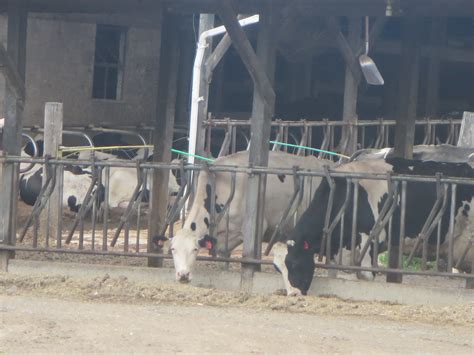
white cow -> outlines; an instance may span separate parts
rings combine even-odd
[[[222,219],[216,230],[217,240],[213,240],[209,235],[211,188],[209,181],[209,174],[205,171],[200,171],[195,197],[192,207],[187,216],[183,227],[170,242],[176,273],[176,280],[188,283],[192,278],[192,270],[200,247],[215,247],[216,241],[218,253],[223,253],[226,233],[226,218]],[[275,228],[280,221],[285,210],[294,192],[294,184],[292,175],[275,175],[269,174],[267,180],[265,199],[264,222],[264,232]],[[246,194],[247,174],[237,173],[236,178],[235,194],[229,209],[229,250],[233,249],[242,242],[242,227],[244,216]],[[318,159],[312,156],[306,157],[300,157],[281,152],[270,152],[269,159],[269,167],[276,168],[290,168],[297,166],[301,168],[322,171],[325,165],[332,166],[332,162]],[[216,177],[215,198],[216,212],[220,211],[230,195],[231,180],[229,172],[217,172]],[[276,244],[273,249],[275,267],[282,273],[287,292],[291,294],[292,288],[288,281],[284,260],[286,253],[286,246]],[[248,162],[248,152],[244,151],[217,159],[213,165],[247,166]],[[319,185],[321,178],[316,177],[311,179],[307,178],[305,182],[305,199],[308,203],[312,198],[311,194]],[[301,203],[303,209],[306,203]],[[161,235],[160,240],[166,239]]]
[[[115,208],[119,207],[123,208],[127,206],[132,196],[138,181],[137,172],[136,168],[112,167],[110,169],[109,192],[108,203],[110,208]],[[170,195],[177,193],[179,189],[176,179],[171,170],[170,169],[169,176],[168,191]],[[128,161],[111,154],[100,152],[94,152],[95,157],[99,160]],[[79,152],[79,160],[90,160],[92,156],[91,152],[87,151]],[[152,178],[152,172],[148,172],[146,190],[149,191]]]

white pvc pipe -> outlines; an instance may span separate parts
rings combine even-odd
[[[194,156],[196,153],[196,144],[198,131],[200,127],[198,127],[198,114],[199,102],[205,99],[200,94],[199,90],[201,78],[204,54],[209,45],[207,41],[210,38],[227,32],[225,26],[220,26],[204,32],[200,35],[197,47],[193,71],[192,92],[190,116],[190,125],[188,153],[191,153],[188,157],[188,162],[194,165]],[[259,15],[256,15],[240,20],[239,23],[242,27],[249,25],[254,24],[259,22]]]

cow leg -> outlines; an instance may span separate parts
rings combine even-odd
[[[282,243],[277,243],[273,246],[272,250],[274,258],[273,263],[276,269],[281,273],[287,294],[287,296],[300,296],[301,292],[299,289],[292,287],[289,281],[288,276],[288,271],[286,267],[285,260],[287,253],[287,248],[286,244]]]
[[[241,231],[237,232],[233,232],[229,231],[228,243],[228,247],[226,250],[225,241],[225,233],[219,234],[218,239],[217,254],[220,256],[229,257],[232,251],[233,250],[243,242],[242,235]]]
[[[373,273],[370,271],[358,271],[357,274],[357,278],[360,279],[368,281],[373,281],[375,277]],[[369,250],[368,250],[365,254],[362,260],[361,265],[363,267],[372,267],[372,263]],[[362,232],[361,237],[361,242],[359,246],[357,247],[357,251],[356,255],[358,259],[360,256],[361,246],[365,245],[368,239],[368,235]],[[372,247],[368,248],[372,250]]]

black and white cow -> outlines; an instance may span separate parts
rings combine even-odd
[[[195,198],[182,229],[171,239],[170,246],[173,256],[177,280],[187,282],[191,280],[193,267],[200,248],[217,248],[219,254],[225,252],[226,221],[224,217],[216,229],[217,241],[209,236],[211,189],[209,181],[209,174],[203,170],[199,175]],[[294,192],[294,185],[292,176],[283,175],[268,175],[266,190],[264,220],[264,230],[275,228],[280,221],[285,210]],[[246,194],[247,174],[236,174],[236,180],[235,193],[229,209],[229,249],[232,250],[242,242],[242,227],[244,216]],[[290,168],[297,166],[306,169],[322,171],[325,165],[332,166],[332,162],[311,157],[301,157],[281,152],[270,152],[269,159],[269,167]],[[216,202],[216,212],[219,213],[230,195],[230,172],[217,172],[215,194]],[[288,282],[284,258],[286,254],[286,246],[282,244],[273,246],[274,264],[282,274],[287,292],[294,292]],[[247,166],[248,162],[248,152],[244,151],[217,159],[213,165]],[[311,183],[314,189],[319,185],[321,178],[312,178]],[[311,197],[309,187],[306,198],[306,206]],[[309,178],[305,185],[310,186]],[[166,239],[161,235],[160,240]]]
[[[137,184],[138,180],[137,172],[136,168],[114,167],[110,167],[109,184],[109,190],[108,203],[110,208],[123,208],[127,206],[132,196]],[[171,169],[169,173],[168,190],[169,195],[175,195],[179,190],[179,185]],[[95,152],[94,155],[97,160],[118,161],[124,161],[124,159],[117,158],[116,155],[100,152]],[[149,192],[152,179],[152,171],[148,171],[147,182],[143,202],[148,202]],[[78,159],[83,160],[90,160],[92,157],[91,152],[87,151],[79,153]],[[174,161],[171,163],[175,163],[178,161]],[[137,153],[140,154],[140,149]]]
[[[440,145],[417,145],[413,147],[413,160],[426,162],[429,161],[451,163],[466,163],[473,167],[474,167],[474,148],[461,147],[445,144]],[[394,157],[393,148],[384,148],[382,149],[363,149],[355,152],[349,161],[358,161],[368,159],[389,159]]]
[[[92,182],[92,176],[90,172],[75,166],[66,166],[64,171],[63,180],[63,191],[62,202],[63,206],[68,206],[71,212],[78,212]],[[33,206],[35,203],[40,193],[42,187],[43,169],[41,165],[35,165],[32,170],[22,175],[21,174],[19,187],[20,199],[28,205]],[[103,186],[99,186],[98,201],[100,203],[104,200],[103,190]]]
[[[291,285],[299,290],[302,294],[306,294],[312,282],[315,267],[314,255],[320,253],[326,209],[330,189],[327,182],[323,182],[318,188],[310,205],[287,238],[288,253],[285,260]],[[382,159],[370,159],[352,162],[335,169],[336,171],[374,173],[384,174],[388,172],[407,174],[432,176],[439,172],[447,176],[474,178],[474,171],[467,163],[419,162],[393,158],[386,161]],[[357,230],[357,248],[363,245],[376,221],[387,196],[388,185],[385,180],[367,180],[359,180],[359,186]],[[410,239],[418,236],[436,200],[436,183],[408,182],[405,226],[405,244],[409,245]],[[454,238],[454,264],[458,261],[474,233],[474,213],[471,207],[474,190],[474,186],[459,184],[456,191],[456,220]],[[344,221],[343,248],[350,252],[353,201],[351,195]],[[336,190],[335,190],[333,211],[337,212],[346,198],[346,178],[334,178]],[[447,253],[447,236],[449,224],[450,196],[447,197],[448,205],[441,219],[441,251]],[[392,242],[398,246],[400,219],[400,208],[397,208],[392,218]],[[332,235],[331,244],[333,256],[337,251],[339,246],[339,231],[337,228]],[[474,256],[474,252],[472,247],[461,268],[466,271],[471,271],[470,266]],[[435,244],[437,235],[435,230],[428,238],[429,245]],[[385,240],[386,231],[381,231],[380,240]],[[370,262],[370,257],[365,256],[366,263]],[[361,266],[371,266],[363,262]]]

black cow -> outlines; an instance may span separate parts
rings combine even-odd
[[[291,285],[306,294],[311,284],[315,268],[314,255],[321,253],[324,223],[330,189],[327,181],[319,186],[309,207],[305,212],[288,238],[288,254],[285,260]],[[390,172],[405,174],[434,176],[438,172],[446,176],[474,178],[474,170],[467,164],[410,161],[393,158],[388,160],[376,159],[354,162],[338,167],[337,171],[385,173]],[[359,189],[357,229],[357,248],[363,245],[376,220],[387,197],[388,183],[384,180],[359,180]],[[436,183],[408,182],[405,226],[405,238],[414,238],[419,234],[436,200]],[[470,207],[474,193],[474,186],[458,184],[456,192],[456,221],[454,243],[454,263],[459,259],[471,236],[466,232],[474,221],[473,213]],[[345,178],[334,178],[335,190],[334,195],[333,216],[341,207],[345,199],[347,182]],[[350,251],[352,220],[352,211],[353,203],[351,194],[344,221],[343,248]],[[441,220],[441,253],[447,253],[446,241],[449,225],[449,215],[451,198],[449,189],[447,199],[447,206]],[[396,208],[392,221],[392,245],[398,245],[400,218],[400,208]],[[331,255],[334,256],[339,247],[339,226],[332,233],[331,246]],[[463,271],[470,271],[470,263],[474,253],[471,249],[462,266]],[[436,245],[437,239],[436,227],[427,240],[430,245]],[[380,240],[385,240],[386,231],[382,230]]]

